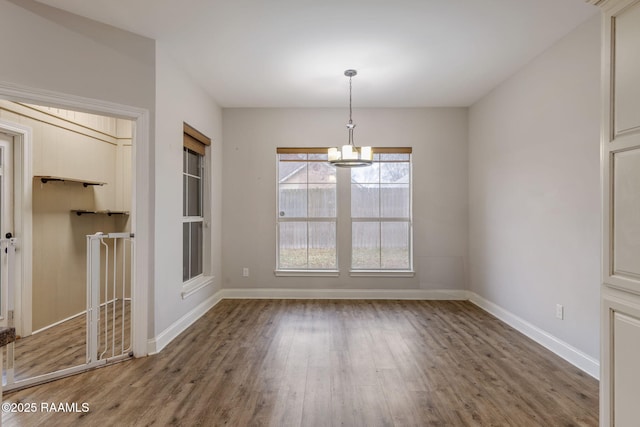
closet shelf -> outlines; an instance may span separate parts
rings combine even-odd
[[[93,186],[102,186],[108,183],[104,182],[100,182],[96,181],[84,180],[73,178],[69,178],[53,176],[34,176],[34,178],[38,179],[44,184],[54,181],[59,182],[66,182],[81,183],[84,187]]]
[[[105,215],[109,216],[116,215],[129,215],[129,211],[119,211],[103,210],[97,211],[91,210],[86,210],[76,209],[70,211],[77,214],[76,215],[80,216],[84,214],[90,214]]]

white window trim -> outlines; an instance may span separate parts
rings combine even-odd
[[[410,190],[409,207],[409,217],[350,217],[351,228],[354,222],[406,222],[409,226],[409,269],[361,269],[353,268],[351,259],[349,273],[350,277],[415,277],[414,262],[414,253],[413,242],[414,238],[413,221],[413,155],[409,152],[410,177],[409,186]],[[351,254],[353,254],[353,247],[350,245]],[[351,196],[351,185],[349,189]]]
[[[211,146],[205,146],[205,153],[202,157],[201,195],[202,199],[202,216],[198,216],[182,217],[181,225],[187,222],[202,222],[203,231],[202,264],[203,273],[186,281],[182,282],[181,291],[181,298],[185,299],[206,287],[214,284],[215,276],[210,275],[211,269],[210,251],[211,231],[210,227],[211,203],[211,186],[209,178],[211,175]]]
[[[350,217],[350,211],[346,216],[349,220],[351,224],[361,221],[366,222],[400,222],[409,224],[409,269],[355,269],[350,266],[348,271],[349,277],[381,277],[410,278],[415,277],[415,272],[413,258],[414,253],[413,240],[413,156],[410,156],[410,183],[409,217],[382,217],[370,218]],[[274,270],[274,275],[278,277],[340,277],[340,265],[335,269],[320,270],[304,269],[281,269],[277,267]],[[340,195],[341,189],[340,178],[336,176],[337,180],[336,184],[337,196],[337,208],[335,220],[338,224],[342,215],[340,211]],[[276,238],[276,267],[279,263],[279,244]],[[306,222],[317,220],[326,220],[326,218],[305,218]],[[339,247],[339,240],[339,226],[336,230],[336,242]],[[278,182],[276,177],[276,204],[278,204]],[[349,197],[351,193],[351,179],[345,185],[349,187]],[[276,223],[276,228],[282,220],[277,216]],[[289,221],[300,220],[299,218],[294,219],[288,218]],[[279,162],[279,158],[276,154],[276,162]],[[337,255],[338,263],[341,258]],[[348,250],[351,251],[351,245]]]
[[[274,274],[279,277],[339,277],[339,270],[303,270],[275,269]]]
[[[206,151],[204,155],[194,152],[186,147],[183,148],[183,154],[185,149],[192,152],[200,157],[200,177],[189,173],[184,170],[185,166],[183,165],[182,177],[191,177],[200,180],[200,205],[201,215],[191,216],[182,216],[182,224],[189,223],[202,223],[203,242],[201,249],[202,263],[203,263],[202,267],[203,271],[200,275],[192,277],[185,282],[183,282],[183,294],[186,284],[204,275],[205,269],[205,243],[204,245],[205,237],[205,226],[206,222],[204,217],[205,213],[205,189],[204,187],[206,175]],[[191,253],[189,255],[189,260],[191,263]],[[191,245],[189,245],[189,251],[191,252]],[[187,193],[187,195],[187,205],[189,202]],[[183,187],[183,193],[185,190]]]
[[[203,288],[213,284],[214,280],[214,276],[199,275],[191,279],[186,282],[183,282],[182,289],[181,293],[182,299],[185,299]]]
[[[406,278],[410,278],[415,276],[415,270],[349,270],[349,277],[389,277]]]
[[[336,225],[336,266],[338,266],[339,259],[337,250],[338,240],[338,213],[339,209],[338,204],[338,193],[339,189],[336,183],[336,216],[332,217],[291,217],[283,218],[279,216],[280,196],[279,179],[276,172],[276,252],[276,267],[273,273],[278,277],[339,277],[339,269],[295,269],[279,268],[280,261],[280,245],[279,236],[281,223],[292,222],[304,222],[308,224],[314,222],[334,222]],[[280,166],[280,158],[277,152],[276,157],[277,172]],[[304,147],[300,150],[304,151]]]

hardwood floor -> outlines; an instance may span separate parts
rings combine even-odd
[[[14,376],[17,381],[31,378],[63,369],[78,366],[86,363],[86,315],[80,315],[36,334],[16,340],[14,347]],[[120,353],[122,348],[127,349],[131,346],[130,333],[130,325],[131,311],[130,302],[119,300],[115,304],[111,303],[106,304],[101,308],[99,341],[100,351],[105,359]],[[7,360],[7,346],[2,349],[3,360],[2,365],[5,370],[8,365]],[[105,337],[105,312],[108,312],[108,333]]]
[[[598,382],[467,301],[375,301],[223,300],[157,355],[125,362],[7,395],[4,402],[36,404],[36,413],[3,413],[3,426],[106,425],[133,426],[163,425],[206,426],[342,426],[596,426],[598,422]],[[41,403],[77,403],[77,413],[50,413],[40,410]],[[82,412],[82,403],[88,403],[88,412]]]

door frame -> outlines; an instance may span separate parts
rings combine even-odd
[[[13,155],[14,169],[13,178],[14,234],[17,239],[18,248],[24,248],[28,250],[17,250],[15,256],[15,263],[17,267],[14,271],[15,282],[22,285],[15,289],[14,295],[15,299],[14,304],[16,335],[25,336],[31,335],[32,329],[32,307],[31,303],[32,287],[32,210],[31,206],[32,194],[32,132],[30,128],[0,119],[0,129],[13,137]],[[5,297],[2,303],[3,307],[2,313],[6,316],[8,304]]]
[[[135,237],[136,242],[132,268],[132,349],[135,357],[142,357],[148,355],[148,325],[149,283],[153,276],[152,249],[153,223],[153,208],[151,204],[153,181],[151,173],[150,126],[150,113],[147,109],[29,87],[0,81],[0,98],[11,101],[24,102],[132,120],[133,124],[132,177],[131,232]],[[31,227],[31,204],[32,168],[30,163],[22,172],[23,189],[29,186],[28,197],[23,196],[21,206],[24,210],[20,214],[26,216],[22,221],[23,233],[28,222]],[[31,129],[11,123],[27,149],[31,151],[32,139]],[[31,294],[27,295],[23,290],[23,299],[31,300]],[[32,231],[28,230],[30,240]]]

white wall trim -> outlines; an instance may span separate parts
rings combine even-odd
[[[124,105],[102,100],[89,98],[38,88],[28,87],[10,82],[0,81],[0,96],[5,99],[12,101],[27,103],[35,103],[39,105],[50,106],[97,114],[108,115],[116,117],[121,117],[135,120],[139,116],[144,114],[147,110],[141,108]]]
[[[19,268],[17,269],[15,279],[18,284],[15,290],[13,305],[16,322],[16,333],[24,337],[32,334],[32,238],[33,234],[32,223],[32,140],[33,131],[30,127],[0,119],[0,129],[11,134],[14,138],[14,159],[19,158],[20,167],[14,171],[14,236],[18,238],[18,250],[16,254],[16,264]],[[8,306],[4,301],[5,305],[3,309]]]
[[[539,328],[492,302],[487,300],[473,292],[468,292],[469,296],[469,301],[486,311],[549,350],[590,375],[595,379],[599,379],[600,367],[598,361],[585,353]]]
[[[154,338],[148,340],[147,345],[147,354],[152,355],[159,352],[200,318],[224,298],[224,291],[219,290],[186,314],[176,321]]]
[[[223,298],[228,299],[354,299],[403,300],[467,300],[468,296],[467,291],[461,290],[436,290],[414,289],[300,289],[274,288],[228,288],[223,290]]]
[[[187,282],[182,284],[181,298],[185,299],[194,294],[205,287],[213,284],[214,280],[214,276],[198,276],[198,277]]]
[[[85,316],[87,313],[87,309],[80,312],[46,326],[32,332],[33,335],[43,332],[54,327],[62,324],[68,321],[81,316]],[[119,298],[116,298],[100,304],[100,307],[105,307],[109,304],[119,301],[123,300]],[[125,301],[131,301],[131,298],[124,298]]]

